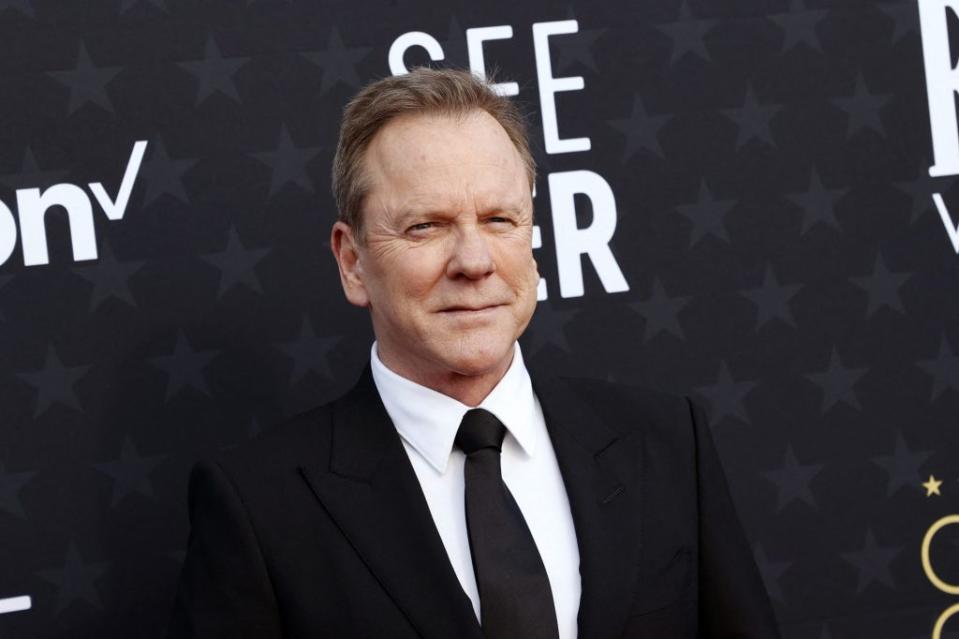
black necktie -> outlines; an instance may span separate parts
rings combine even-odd
[[[546,570],[519,507],[503,481],[501,473],[501,448],[506,428],[494,415],[484,409],[473,409],[465,413],[454,442],[467,456],[465,463],[465,510],[472,561],[480,597],[481,623],[485,637],[489,639],[558,639],[558,632],[555,608]]]

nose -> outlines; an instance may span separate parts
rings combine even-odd
[[[454,235],[452,251],[447,267],[447,276],[451,278],[464,277],[470,279],[480,279],[487,276],[495,271],[495,262],[491,251],[490,240],[479,225],[469,225],[464,227],[460,227]]]

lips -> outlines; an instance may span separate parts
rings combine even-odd
[[[495,304],[475,305],[456,305],[444,308],[439,312],[448,313],[461,313],[478,312],[496,308],[503,304],[493,303]]]

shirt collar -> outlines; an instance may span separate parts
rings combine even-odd
[[[373,379],[384,405],[400,436],[421,455],[441,474],[445,472],[457,431],[464,414],[471,408],[455,399],[402,377],[388,368],[379,360],[375,341],[371,349],[371,367]],[[511,364],[502,378],[478,407],[491,411],[505,426],[509,434],[513,436],[528,457],[536,453],[538,431],[534,427],[537,410],[530,377],[523,360],[520,346],[516,342]]]

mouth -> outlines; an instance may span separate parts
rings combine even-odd
[[[501,304],[487,304],[485,305],[455,305],[441,309],[440,312],[446,314],[461,314],[465,315],[479,313],[493,310],[503,305]]]

